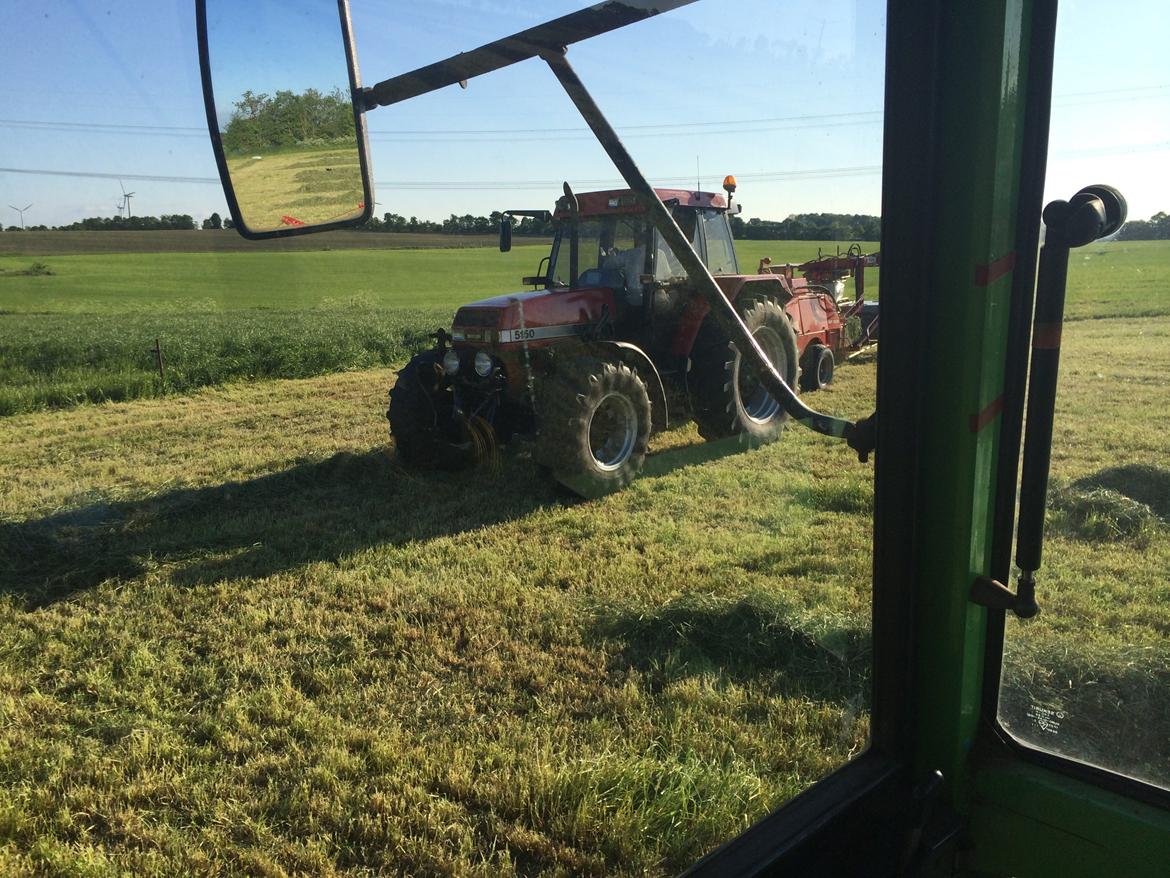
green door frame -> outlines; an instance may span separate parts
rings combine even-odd
[[[1007,740],[995,721],[1004,614],[974,604],[968,593],[979,574],[1007,580],[1045,163],[1056,9],[1056,0],[892,0],[888,3],[882,240],[882,349],[878,367],[878,445],[875,473],[872,739],[866,753],[700,863],[692,874],[899,874],[934,861],[944,873],[1016,876],[1165,876],[1170,859],[1170,797],[1126,787],[1131,782],[1032,752]],[[936,770],[944,776],[940,805],[954,831],[941,831],[912,792]]]

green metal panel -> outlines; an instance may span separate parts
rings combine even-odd
[[[986,611],[967,600],[971,581],[988,570],[998,429],[997,402],[1001,398],[1021,153],[1025,28],[1029,4],[1023,0],[996,0],[992,2],[949,4],[944,15],[940,45],[945,70],[939,127],[943,144],[940,171],[941,220],[931,261],[937,295],[930,307],[929,358],[933,366],[923,407],[930,413],[924,436],[923,483],[930,486],[922,504],[921,525],[926,539],[919,575],[919,636],[922,649],[917,678],[919,741],[917,773],[941,768],[961,800],[967,756],[973,743],[980,706]]]
[[[1095,876],[1125,876],[1129,878],[1164,878],[1170,874],[1170,813],[1035,766],[1004,760],[983,766],[974,779],[970,833],[975,842],[965,864],[970,874],[1074,878]]]

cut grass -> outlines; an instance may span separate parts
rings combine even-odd
[[[9,720],[0,727],[4,864],[10,874],[87,861],[93,873],[402,872],[408,874],[658,874],[677,870],[857,752],[866,738],[867,524],[812,509],[788,493],[850,468],[848,452],[793,429],[782,446],[690,466],[693,429],[663,436],[659,475],[599,504],[564,503],[528,462],[509,457],[498,475],[404,473],[386,452],[381,414],[389,373],[383,371],[201,391],[192,397],[11,417],[0,429],[11,453],[0,465],[3,565],[11,574],[0,609],[0,672]],[[817,536],[803,525],[812,518],[831,529],[845,550],[810,576],[778,565],[808,554]],[[858,370],[825,400],[850,408],[862,403],[871,374]],[[61,459],[71,460],[68,478],[52,478]]]
[[[0,872],[7,874],[640,875],[673,873],[824,775],[865,745],[868,727],[871,476],[844,446],[794,427],[775,446],[727,457],[683,427],[655,438],[646,474],[624,492],[590,504],[565,501],[524,458],[506,454],[501,472],[420,473],[401,470],[385,439],[383,413],[390,369],[229,385],[176,397],[13,416],[0,421],[0,738]],[[1170,525],[1170,317],[1074,321],[1065,330],[1054,461],[1055,502],[1039,587],[1041,616],[1009,627],[1001,717],[1013,732],[1042,746],[1170,785]],[[853,416],[872,408],[875,362],[866,357],[843,367],[817,407]]]
[[[357,149],[299,149],[254,156],[249,155],[228,158],[228,167],[243,217],[249,227],[259,232],[288,227],[287,215],[292,211],[296,221],[310,225],[342,220],[362,213],[363,189]]]

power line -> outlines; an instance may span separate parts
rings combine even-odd
[[[671,137],[715,129],[720,133],[764,133],[785,128],[847,127],[877,124],[883,121],[883,110],[872,110],[760,118],[636,124],[614,126],[628,137]],[[592,139],[592,135],[586,127],[555,128],[419,129],[370,130],[371,138],[378,140],[429,143],[447,139],[523,137],[528,140]],[[0,126],[18,129],[183,137],[207,137],[203,126],[175,126],[117,123],[89,123],[46,120],[0,119]],[[1054,105],[1060,107],[1169,98],[1170,84],[1155,85],[1072,93],[1054,96]]]
[[[556,188],[562,184],[560,179],[528,180],[421,180],[377,181],[377,186],[396,190],[494,191]],[[881,164],[823,168],[750,172],[735,175],[741,181],[762,183],[872,176],[882,172]],[[79,178],[108,179],[193,184],[220,184],[219,177],[205,177],[139,174],[0,167],[0,173]],[[1152,143],[1124,145],[1057,151],[1053,158],[1079,158],[1170,151],[1170,140]],[[694,177],[691,172],[679,174],[650,175],[657,186],[689,189]],[[617,178],[573,179],[574,186],[594,188],[624,188],[625,184]]]

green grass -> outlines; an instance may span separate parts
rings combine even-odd
[[[0,874],[659,875],[677,871],[864,748],[868,726],[872,474],[842,444],[793,428],[775,446],[728,456],[683,426],[655,438],[646,474],[624,492],[593,503],[571,502],[552,489],[523,454],[505,454],[499,472],[421,473],[401,469],[386,438],[383,411],[392,369],[379,368],[284,381],[231,382],[167,398],[13,415],[0,425]],[[1065,328],[1049,526],[1036,619],[1009,625],[1002,716],[1014,732],[1041,745],[1170,785],[1170,376],[1170,316],[1109,318],[1124,293],[1086,283],[1076,266],[1069,308],[1084,310]],[[274,334],[292,314],[277,307],[276,290],[252,289],[237,308],[173,308],[197,346],[265,319]],[[817,407],[850,417],[871,410],[876,367],[870,354],[841,367],[834,387],[816,396]],[[305,324],[288,324],[285,346],[345,309],[355,313],[353,332],[395,306],[393,298],[325,303],[304,289]],[[85,323],[169,314],[132,296],[104,312],[92,302],[117,300],[113,289],[82,307],[42,316]],[[1144,265],[1144,247],[1124,257]]]
[[[151,349],[158,338],[168,367],[165,389],[175,393],[236,379],[291,378],[404,362],[435,328],[448,325],[455,310],[463,302],[520,289],[520,277],[535,273],[548,245],[518,245],[507,255],[488,248],[230,253],[135,253],[44,257],[0,257],[0,416],[86,402],[117,401],[158,395],[164,390]],[[805,260],[827,245],[804,242],[749,242],[743,246],[744,269],[754,271],[760,256],[770,254],[776,262]]]
[[[868,479],[841,448],[792,429],[781,446],[710,461],[691,428],[672,431],[656,443],[655,476],[599,504],[564,502],[524,459],[508,456],[499,474],[421,474],[402,471],[386,448],[382,410],[390,374],[385,370],[203,390],[190,397],[12,417],[2,422],[0,565],[10,573],[0,605],[0,676],[5,722],[0,724],[0,861],[6,875],[86,867],[90,873],[351,874],[659,874],[677,870],[860,750],[866,738],[867,524],[864,516],[817,509],[826,485],[850,496]],[[873,367],[852,371],[824,401],[839,411],[863,406]],[[801,566],[827,531],[842,549],[810,573]]]

